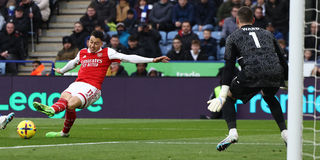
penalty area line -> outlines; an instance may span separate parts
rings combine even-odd
[[[58,144],[38,145],[34,145],[18,146],[4,147],[0,147],[0,150],[7,149],[13,149],[32,148],[37,148],[54,147],[73,146],[91,145],[110,144],[161,144],[180,145],[216,145],[219,143],[217,142],[211,142],[213,143],[207,142],[173,142],[155,141],[110,141],[108,142],[98,142],[80,143],[76,143]],[[235,143],[238,145],[259,145],[278,146],[283,145],[285,144],[279,143]]]

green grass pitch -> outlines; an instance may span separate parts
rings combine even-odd
[[[8,125],[6,130],[0,130],[0,159],[7,160],[96,160],[282,160],[286,159],[286,148],[280,136],[280,134],[275,122],[271,120],[238,120],[239,143],[231,145],[226,151],[220,152],[216,151],[216,144],[224,138],[227,133],[226,123],[222,120],[184,120],[134,119],[77,119],[71,131],[71,136],[68,138],[45,138],[45,133],[49,131],[58,131],[62,129],[64,119],[18,118],[16,118]],[[16,132],[16,127],[18,123],[25,119],[33,120],[37,128],[37,133],[32,139],[26,140],[20,138]],[[305,144],[302,150],[307,153],[313,153],[313,145]],[[313,132],[306,130],[304,133],[304,139],[313,140]],[[313,127],[313,121],[304,121],[304,127]],[[320,145],[315,151],[320,155]],[[320,135],[317,135],[317,143],[320,143]],[[304,155],[303,159],[313,159]],[[320,129],[319,122],[316,129]]]

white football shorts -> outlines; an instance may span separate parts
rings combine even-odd
[[[82,104],[79,108],[86,108],[92,104],[100,98],[101,94],[101,90],[100,90],[93,86],[87,83],[83,82],[74,82],[69,85],[69,87],[63,92],[69,92],[72,96],[76,96],[81,100]]]

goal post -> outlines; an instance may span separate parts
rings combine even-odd
[[[304,76],[303,78],[304,48],[304,32],[305,4],[305,0],[290,0],[290,10],[289,33],[289,53],[290,51],[289,60],[289,66],[288,101],[288,137],[287,156],[287,160],[302,160],[302,129],[303,115],[302,111],[303,101],[303,84]]]

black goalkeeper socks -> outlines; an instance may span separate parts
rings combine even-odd
[[[274,96],[263,96],[263,98],[267,103],[268,104],[271,111],[272,115],[281,131],[285,129],[287,129],[283,114],[280,103],[278,101]]]
[[[227,96],[226,101],[222,109],[223,116],[225,120],[227,123],[229,130],[232,128],[236,128],[236,119],[235,102],[237,101],[229,97],[228,98]]]

